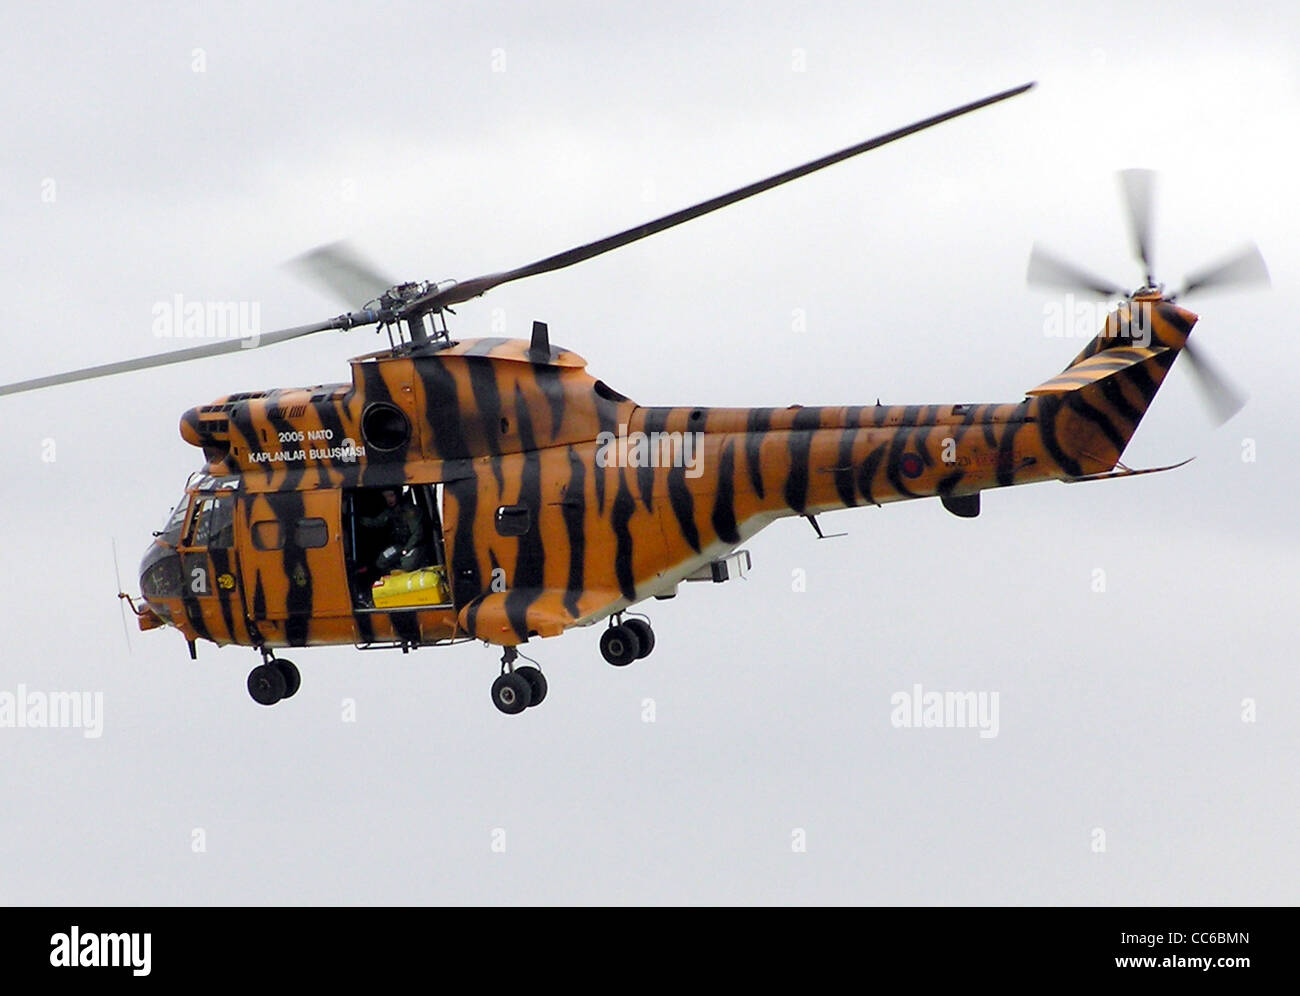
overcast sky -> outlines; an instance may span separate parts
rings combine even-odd
[[[978,520],[956,520],[932,500],[826,516],[827,542],[796,518],[753,539],[751,578],[650,604],[658,649],[626,670],[602,662],[595,628],[529,646],[551,679],[546,704],[513,718],[488,701],[499,653],[475,644],[402,654],[298,650],[302,692],[271,710],[254,705],[243,687],[256,653],[202,646],[194,663],[174,630],[123,636],[111,555],[116,540],[124,585],[200,457],[176,432],[181,411],[233,391],[347,380],[347,358],[376,347],[368,329],[200,363],[4,399],[0,689],[102,692],[104,731],[2,729],[6,816],[0,824],[0,901],[11,903],[1295,903],[1300,872],[1297,842],[1296,419],[1300,13],[1293,3],[1107,3],[1042,4],[487,4],[8,5],[0,16],[2,294],[9,307],[5,382],[167,349],[150,331],[154,304],[183,299],[256,303],[264,331],[327,317],[341,310],[279,265],[311,246],[346,236],[399,279],[470,278],[590,240],[930,114],[1035,78],[1039,89],[580,267],[511,285],[457,309],[455,335],[524,334],[536,318],[613,386],[645,405],[1012,401],[1059,370],[1082,344],[1045,336],[1045,310],[1065,300],[1024,286],[1024,263],[1035,239],[1120,282],[1136,284],[1113,173],[1131,165],[1159,169],[1156,270],[1167,283],[1253,238],[1273,270],[1272,290],[1191,298],[1198,341],[1252,397],[1242,414],[1216,430],[1179,363],[1124,458],[1135,467],[1198,458],[1182,470],[1125,481],[990,492]],[[919,683],[926,690],[998,693],[999,734],[892,726],[891,697]]]

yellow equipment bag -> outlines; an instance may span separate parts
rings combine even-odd
[[[393,608],[426,605],[437,605],[450,603],[444,567],[430,567],[411,572],[395,571],[385,576],[374,584],[372,590],[372,600],[375,608]]]

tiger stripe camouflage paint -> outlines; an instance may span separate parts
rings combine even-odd
[[[1194,324],[1197,316],[1152,296],[1121,306],[1067,369],[1014,403],[737,409],[640,407],[587,374],[582,358],[554,347],[547,363],[536,362],[525,341],[489,339],[355,359],[352,383],[234,395],[184,414],[181,435],[205,451],[207,474],[239,485],[234,549],[213,554],[237,583],[223,593],[162,604],[159,612],[191,639],[269,646],[368,643],[429,644],[472,637],[507,646],[594,622],[652,595],[669,592],[685,577],[743,542],[776,518],[935,496],[957,499],[995,488],[1098,474],[1113,469]],[[344,564],[341,489],[400,484],[442,484],[442,518],[452,606],[384,612],[354,611]],[[636,466],[598,458],[617,451],[602,434],[688,433],[701,447],[694,466]],[[329,540],[318,548],[255,549],[253,523],[275,520],[288,538],[303,517],[325,519]],[[529,508],[532,528],[517,536],[498,533],[495,514],[503,505]],[[1129,307],[1151,306],[1143,342],[1132,337]]]

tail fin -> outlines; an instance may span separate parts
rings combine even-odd
[[[1150,405],[1179,351],[1183,348],[1198,316],[1155,296],[1124,303],[1108,316],[1105,327],[1060,374],[1027,392],[1047,450],[1066,476],[1075,477],[1106,472],[1116,465]]]

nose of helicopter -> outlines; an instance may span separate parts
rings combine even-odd
[[[183,580],[180,555],[175,548],[155,540],[146,551],[140,565],[139,580],[140,591],[150,610],[163,622],[171,622],[168,601],[181,597]]]

